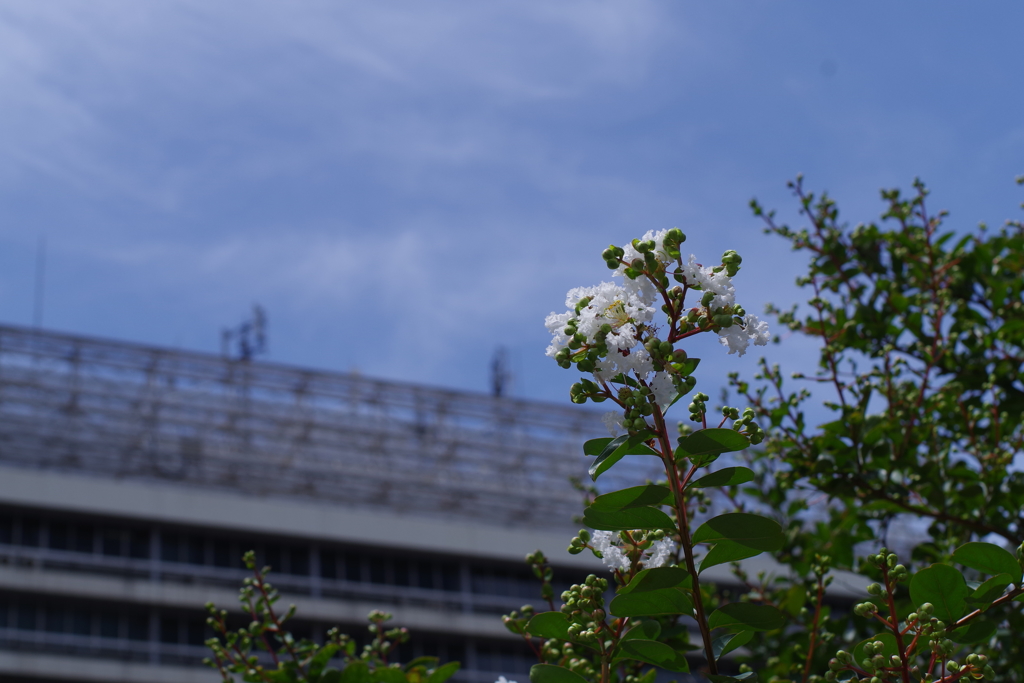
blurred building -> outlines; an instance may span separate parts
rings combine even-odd
[[[335,624],[354,635],[365,634],[365,615],[372,609],[390,610],[415,636],[405,656],[430,654],[464,663],[463,681],[485,681],[526,671],[531,663],[519,642],[504,630],[498,615],[540,598],[522,558],[539,547],[555,561],[559,583],[580,577],[595,560],[564,553],[581,500],[568,479],[585,471],[579,443],[605,431],[593,413],[573,408],[374,380],[363,377],[0,325],[0,681],[214,682],[218,674],[199,663],[207,653],[204,602],[237,610],[237,588],[245,575],[239,556],[249,548],[274,569],[273,582],[298,609],[296,633],[316,637]]]

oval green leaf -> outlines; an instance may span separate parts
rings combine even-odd
[[[563,667],[547,664],[536,664],[531,667],[530,672],[530,683],[588,683],[587,679]]]
[[[342,671],[340,677],[341,683],[370,683],[371,679],[368,666],[365,662],[359,661],[353,661],[346,666]]]
[[[619,591],[619,595],[625,595],[635,592],[647,592],[670,588],[689,588],[691,584],[688,572],[684,569],[676,567],[659,567],[641,570],[633,578],[630,583]]]
[[[610,603],[609,610],[614,616],[623,617],[682,615],[689,617],[693,616],[693,604],[687,590],[679,588],[666,588],[663,589],[616,596]]]
[[[433,670],[429,675],[427,679],[427,683],[443,683],[452,677],[460,668],[460,662],[454,661],[445,664]]]
[[[699,488],[729,486],[745,483],[753,480],[754,476],[753,471],[745,467],[729,467],[704,476],[690,483],[688,488]]]
[[[727,540],[723,540],[714,545],[700,563],[699,573],[711,567],[750,558],[760,554],[765,551]],[[780,538],[779,549],[782,543]]]
[[[966,625],[953,631],[950,635],[951,639],[955,642],[966,645],[975,644],[988,640],[995,632],[997,628],[997,623],[991,620],[980,618],[975,618]]]
[[[675,650],[667,644],[651,640],[639,639],[632,639],[620,642],[620,651],[630,657],[674,672],[689,672],[689,666],[684,654]]]
[[[569,624],[568,617],[560,612],[552,611],[535,615],[528,623],[525,630],[532,636],[549,639],[570,640],[568,633]]]
[[[763,516],[746,513],[729,513],[712,518],[700,526],[692,537],[692,543],[716,543],[723,540],[729,540],[741,545],[762,551],[779,549],[783,541],[782,528],[777,522]]]
[[[699,467],[708,465],[723,453],[742,450],[749,446],[748,439],[734,430],[722,428],[710,428],[697,431],[679,440],[679,445],[675,452],[676,457],[686,457],[695,465]]]
[[[631,620],[632,627],[623,635],[622,639],[625,640],[639,639],[656,640],[662,631],[659,623],[652,619]]]
[[[714,656],[716,660],[749,642],[753,637],[755,631],[749,630],[745,630],[734,633],[727,633],[715,639],[712,645]]]
[[[730,603],[721,607],[713,612],[708,618],[708,624],[710,628],[740,628],[744,630],[767,631],[778,629],[785,625],[786,619],[781,611],[772,606],[747,603]]]
[[[624,435],[611,439],[597,456],[595,461],[588,470],[592,480],[596,480],[601,474],[609,469],[626,455],[644,454],[657,456],[656,452],[644,443],[655,435],[648,431],[643,431],[632,436]]]
[[[1008,574],[1012,577],[1012,581],[1017,584],[1021,583],[1022,573],[1021,566],[1010,552],[1003,548],[994,544],[981,542],[970,542],[959,547],[952,555],[952,561],[977,570],[989,575]]]
[[[966,606],[965,601],[970,592],[961,573],[951,566],[943,564],[934,564],[913,574],[910,584],[910,596],[916,606],[926,602],[934,604],[934,616],[949,624],[954,622],[964,614]]]
[[[1002,596],[1005,592],[1006,587],[1013,583],[1012,577],[1008,574],[1004,573],[991,577],[979,586],[970,594],[966,600],[967,604],[972,607],[984,610],[995,600]]]
[[[670,504],[672,500],[672,491],[666,487],[655,485],[648,485],[629,488],[597,496],[591,504],[592,508],[604,510],[622,510],[646,506]]]
[[[660,529],[671,530],[675,528],[674,522],[663,511],[649,507],[643,507],[624,510],[602,510],[589,507],[584,510],[584,523],[594,529],[601,530],[627,530],[640,529],[647,530]]]

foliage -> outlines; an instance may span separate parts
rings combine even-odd
[[[962,237],[940,230],[944,214],[928,214],[923,184],[909,200],[896,191],[883,192],[893,229],[869,225],[847,230],[830,198],[805,194],[799,180],[792,185],[812,229],[793,231],[753,202],[769,229],[812,255],[809,274],[798,282],[813,290],[809,315],[774,310],[785,327],[823,342],[816,391],[787,392],[779,369],[764,362],[755,388],[733,375],[732,384],[748,408],[722,407],[722,423],[709,425],[708,395],[695,393],[688,408],[698,430],[671,427],[664,411],[695,386],[696,359],[688,357],[681,342],[699,333],[715,332],[732,353],[764,340],[766,331],[736,304],[731,280],[742,261],[727,251],[721,266],[705,270],[681,259],[679,231],[651,233],[625,247],[610,247],[601,256],[625,281],[619,290],[608,284],[569,292],[569,314],[547,319],[555,340],[548,353],[562,366],[588,374],[569,390],[573,401],[615,402],[626,434],[585,443],[593,480],[628,456],[656,457],[664,467],[664,480],[596,496],[584,512],[585,529],[571,543],[570,552],[592,551],[612,568],[611,582],[595,577],[563,594],[560,611],[506,618],[510,630],[542,641],[532,683],[648,680],[655,667],[683,672],[697,668],[710,681],[765,680],[955,681],[961,678],[1019,680],[1022,578],[1024,474],[1010,468],[1023,443],[1024,239],[1019,223]],[[928,536],[905,566],[881,545],[896,515],[928,519]],[[844,615],[829,593],[836,569],[855,570],[878,581],[868,587],[872,599]],[[730,563],[749,590],[740,595],[721,591],[700,577],[709,567]],[[771,551],[788,571],[751,580],[735,562]],[[827,386],[837,394],[823,406],[835,416],[821,427],[809,427],[806,407]],[[675,542],[675,561],[648,567],[653,543]],[[666,318],[658,324],[631,298],[652,292]],[[729,511],[697,523],[720,486]],[[747,463],[705,473],[723,453],[735,453]],[[646,351],[650,364],[618,358]],[[688,644],[689,627],[699,634],[699,647]],[[690,291],[700,298],[694,307],[682,303]],[[860,547],[879,549],[858,557]]]
[[[357,654],[355,641],[335,628],[327,633],[327,642],[321,645],[307,639],[297,640],[284,624],[295,614],[294,604],[283,614],[278,614],[274,606],[281,596],[266,579],[269,567],[257,569],[254,554],[251,550],[242,559],[254,576],[245,579],[239,598],[243,611],[251,620],[249,625],[233,630],[228,627],[228,612],[207,604],[208,622],[217,635],[206,642],[214,657],[204,662],[217,669],[226,683],[234,681],[237,674],[247,683],[443,683],[459,670],[459,662],[452,662],[439,666],[436,657],[421,657],[404,665],[391,661],[399,645],[410,637],[405,628],[385,629],[385,623],[392,618],[390,614],[376,611],[369,614],[371,641]]]

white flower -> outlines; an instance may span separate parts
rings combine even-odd
[[[624,418],[622,410],[605,413],[602,417],[603,422],[613,437],[617,436],[623,431],[623,422]]]
[[[502,675],[494,682],[497,683],[518,683],[515,681],[509,680],[507,679]]]
[[[659,372],[655,374],[654,379],[649,382],[649,386],[662,410],[666,410],[669,405],[679,392],[674,383],[672,377],[669,373]]]
[[[604,564],[614,571],[618,569],[622,571],[628,571],[630,568],[630,562],[626,556],[618,546],[613,544],[619,538],[617,532],[597,530],[592,533],[591,545],[602,554],[602,560]]]
[[[710,291],[716,293],[711,305],[712,310],[735,304],[735,289],[729,276],[723,271],[716,272],[710,267],[703,267],[696,263],[696,257],[691,254],[688,263],[683,266],[683,273],[689,286],[699,286],[702,291]]]
[[[655,541],[645,555],[642,563],[645,568],[654,568],[664,566],[669,559],[674,555],[677,546],[673,540],[667,538],[659,541]]]
[[[771,338],[767,321],[760,321],[754,314],[747,314],[742,325],[735,325],[719,330],[720,343],[729,349],[728,354],[736,353],[740,356],[744,355],[750,342],[760,346],[766,345]]]

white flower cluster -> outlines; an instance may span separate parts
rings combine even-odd
[[[744,318],[744,322],[742,327],[736,325],[719,331],[719,340],[721,344],[729,349],[728,354],[731,355],[735,353],[742,357],[745,353],[750,342],[758,346],[767,345],[771,338],[767,322],[759,320],[754,314],[747,314]]]
[[[568,292],[566,299],[567,312],[551,313],[544,322],[553,337],[546,354],[555,359],[566,348],[580,348],[572,345],[574,336],[580,345],[604,347],[608,350],[600,359],[586,367],[599,380],[608,380],[621,373],[632,375],[649,383],[660,405],[665,406],[674,398],[676,390],[669,374],[656,373],[650,353],[640,343],[639,325],[652,325],[659,302],[658,291],[646,276],[631,278],[626,275],[629,265],[638,259],[643,261],[645,256],[630,243],[622,247],[621,263],[612,274],[623,278],[622,284],[605,282],[593,287],[578,287]],[[678,269],[689,287],[714,295],[705,304],[711,312],[732,311],[735,306],[735,289],[730,276],[723,268],[702,267],[692,254]],[[750,343],[764,346],[770,339],[767,323],[747,313],[741,323],[719,328],[720,341],[730,354],[744,355]],[[667,230],[647,232],[641,240],[655,245],[649,254],[670,271],[677,262],[664,247]]]
[[[496,683],[518,683],[515,681],[506,679],[505,676],[501,675],[495,682]]]
[[[629,571],[630,567],[630,562],[627,556],[617,544],[619,537],[617,532],[597,530],[592,533],[591,546],[602,553],[602,560],[606,566],[613,570]],[[672,540],[667,538],[655,542],[643,555],[640,562],[644,568],[654,568],[662,566],[673,556],[676,550],[676,543]]]

